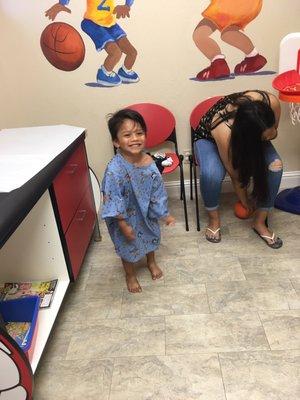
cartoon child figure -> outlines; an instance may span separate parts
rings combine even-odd
[[[234,74],[239,75],[253,73],[261,69],[267,62],[266,58],[259,54],[249,37],[242,31],[248,24],[258,16],[261,10],[263,0],[240,0],[236,1],[230,0],[211,0],[210,4],[202,13],[203,18],[196,27],[193,34],[193,40],[198,48],[211,62],[210,66],[204,69],[198,73],[197,78],[202,81],[223,78],[230,76],[230,69],[220,48],[216,41],[211,38],[212,33],[218,30],[221,32],[221,39],[228,44],[244,52],[245,58],[238,64],[234,67]]]
[[[116,19],[130,17],[130,8],[135,0],[126,0],[124,5],[119,5],[115,6],[115,0],[87,0],[87,8],[81,26],[82,30],[90,36],[94,43],[97,51],[106,50],[107,56],[103,64],[99,69],[97,73],[97,82],[104,86],[119,86],[122,82],[129,83],[139,82],[139,78],[138,74],[132,70],[134,64],[137,56],[137,51],[129,41],[125,32],[116,22]],[[59,0],[59,2],[52,6],[45,14],[50,20],[54,20],[59,12],[63,11],[71,13],[70,9],[66,7],[70,0]],[[125,55],[124,63],[117,73],[113,70],[122,57],[123,52]]]

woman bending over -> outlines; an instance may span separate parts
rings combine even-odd
[[[280,104],[278,98],[267,92],[256,90],[235,93],[225,96],[215,103],[200,120],[194,136],[194,151],[200,170],[200,190],[208,214],[209,220],[206,230],[206,239],[214,243],[221,242],[221,222],[218,208],[222,182],[227,171],[230,176],[236,193],[243,206],[249,210],[255,209],[253,224],[253,229],[265,242],[270,247],[276,249],[282,246],[282,240],[269,229],[266,222],[269,213],[273,206],[281,182],[283,166],[282,162],[271,141],[277,137],[277,132],[280,116]],[[247,191],[251,181],[254,187],[250,198]]]

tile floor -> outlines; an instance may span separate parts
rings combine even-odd
[[[300,400],[300,217],[275,210],[269,224],[284,239],[284,246],[279,250],[271,250],[250,230],[250,221],[241,221],[234,217],[232,210],[234,197],[225,193],[222,200],[223,234],[221,244],[211,244],[195,229],[193,201],[189,204],[190,232],[185,232],[180,201],[170,200],[170,208],[178,221],[175,227],[163,229],[161,246],[156,256],[164,272],[164,278],[154,283],[142,263],[138,267],[138,276],[143,289],[141,294],[129,294],[126,289],[122,270],[104,226],[102,225],[103,242],[91,244],[79,280],[70,287],[35,377],[35,400],[268,400]],[[201,210],[202,226],[205,227],[205,213]]]

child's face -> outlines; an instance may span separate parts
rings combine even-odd
[[[146,139],[146,135],[139,124],[129,119],[125,119],[119,129],[117,136],[117,140],[114,141],[114,146],[122,150],[124,154],[131,155],[136,155],[142,152],[145,146]]]

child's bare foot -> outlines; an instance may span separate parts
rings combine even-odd
[[[142,289],[135,275],[126,275],[126,280],[128,291],[132,293],[138,293],[142,291]]]
[[[163,272],[162,271],[156,263],[155,260],[154,262],[148,263],[147,262],[147,266],[151,274],[153,280],[155,280],[159,279],[163,276]]]

